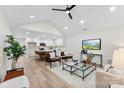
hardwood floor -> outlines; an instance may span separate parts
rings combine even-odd
[[[33,88],[71,88],[72,86],[70,85],[55,74],[52,72],[46,67],[44,62],[42,61],[37,61],[34,59],[28,58],[25,58],[21,59],[18,63],[19,68],[21,66],[25,67],[24,68],[25,74],[28,78],[30,83],[30,87]]]

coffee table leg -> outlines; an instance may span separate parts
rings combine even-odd
[[[72,65],[70,68],[70,73],[72,76]]]
[[[62,70],[64,70],[64,64],[62,62]]]
[[[83,72],[83,76],[82,80],[84,81],[84,77],[85,79],[84,75],[84,71],[81,72]]]
[[[95,71],[96,69],[96,62],[95,64]]]

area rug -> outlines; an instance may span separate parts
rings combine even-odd
[[[95,88],[95,72],[97,71],[93,71],[90,75],[88,75],[83,82],[82,78],[79,77],[73,74],[72,76],[69,72],[68,72],[64,70],[62,70],[62,67],[58,64],[53,64],[53,66],[50,70],[50,67],[48,67],[49,70],[54,73],[69,84],[73,87],[76,88]]]

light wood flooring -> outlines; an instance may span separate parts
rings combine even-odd
[[[33,88],[70,88],[73,87],[59,77],[54,73],[52,72],[46,67],[44,62],[39,60],[39,61],[32,58],[23,58],[18,62],[18,65],[19,67],[23,66],[24,68],[25,75],[28,77],[30,83],[30,87]]]

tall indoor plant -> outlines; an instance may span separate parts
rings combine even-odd
[[[16,67],[17,62],[19,58],[20,57],[24,55],[25,54],[25,50],[26,50],[25,46],[22,46],[19,42],[15,40],[14,36],[10,35],[7,35],[7,40],[5,42],[7,43],[7,47],[4,48],[4,50],[6,54],[7,57],[8,55],[8,59],[11,60],[12,60],[12,69],[15,69]]]

